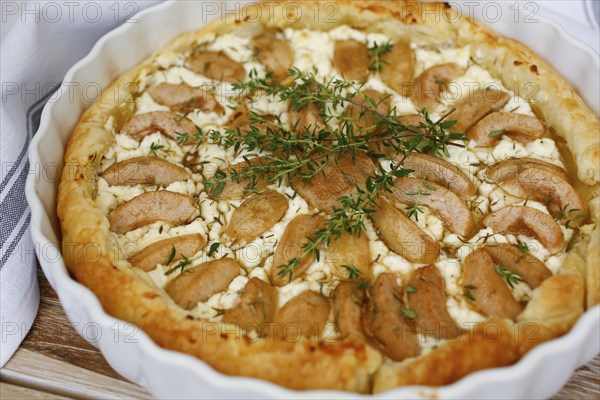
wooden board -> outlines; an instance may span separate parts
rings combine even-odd
[[[63,311],[56,295],[38,267],[38,275],[41,293],[40,309],[36,321],[21,347],[0,372],[0,399],[21,399],[96,398],[147,398],[151,397],[144,389],[119,376],[106,362],[99,351],[76,333]],[[554,398],[555,400],[586,399],[600,399],[600,356],[597,356],[593,361],[577,370],[570,381]]]

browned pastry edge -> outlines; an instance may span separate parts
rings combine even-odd
[[[380,354],[364,343],[356,341],[316,344],[303,340],[293,343],[284,342],[252,341],[225,329],[224,325],[191,320],[167,297],[115,257],[107,220],[93,200],[101,157],[115,140],[104,128],[107,117],[112,115],[119,128],[133,112],[132,84],[141,72],[156,70],[151,57],[115,81],[102,97],[84,113],[71,138],[65,156],[65,165],[58,193],[58,213],[63,235],[63,254],[67,265],[74,278],[92,290],[97,296],[108,314],[136,324],[162,347],[195,355],[222,373],[261,378],[294,389],[336,389],[361,392],[382,391],[404,384],[417,383],[436,385],[450,383],[473,371],[514,363],[534,345],[567,332],[584,310],[585,276],[587,280],[587,307],[598,302],[598,279],[600,264],[598,253],[598,229],[573,247],[560,271],[534,291],[533,298],[518,319],[518,329],[510,329],[507,321],[493,321],[505,335],[496,343],[478,339],[482,328],[475,329],[474,340],[465,344],[464,339],[440,347],[424,356],[401,363],[382,363]],[[592,194],[592,220],[598,222],[599,209],[597,196],[600,173],[600,139],[598,135],[598,119],[562,77],[524,45],[496,34],[464,18],[459,18],[443,3],[416,4],[409,8],[406,2],[337,0],[339,24],[347,24],[360,29],[383,31],[395,39],[410,37],[434,43],[454,39],[458,45],[471,44],[472,56],[479,52],[483,57],[484,67],[508,87],[518,85],[522,88],[530,81],[538,85],[536,110],[567,144],[577,164],[578,177]],[[239,24],[216,22],[198,31],[181,35],[153,56],[166,51],[183,51],[204,35],[233,31]],[[305,13],[294,26],[327,29],[333,27],[313,19],[309,8],[314,4],[295,2]],[[527,324],[539,327],[530,342],[514,339],[514,334]],[[279,27],[290,26],[291,21],[277,16],[268,23]],[[90,258],[86,249],[91,245],[98,249],[100,257]],[[450,16],[437,21],[430,16],[432,12]],[[263,6],[263,15],[269,15],[271,3]],[[282,3],[276,6],[276,16],[281,14]]]

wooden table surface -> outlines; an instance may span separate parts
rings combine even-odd
[[[93,398],[151,398],[148,392],[118,375],[106,362],[99,351],[76,333],[67,318],[54,291],[38,268],[41,297],[40,309],[36,321],[20,348],[0,372],[0,399],[16,398],[20,399]],[[553,399],[600,399],[600,354],[593,361],[577,370],[569,382]]]

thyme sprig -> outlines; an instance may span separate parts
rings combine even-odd
[[[182,256],[183,258],[184,259],[180,261],[174,266],[165,272],[165,275],[169,275],[173,273],[179,269],[181,273],[182,272],[183,272],[186,267],[192,263],[192,260],[190,260],[184,256]]]
[[[497,265],[496,268],[496,272],[505,279],[510,288],[514,288],[514,284],[515,285],[523,281],[520,275],[515,273],[510,272],[505,266],[501,265]]]
[[[353,265],[341,265],[346,270],[348,275],[348,279],[356,284],[359,289],[366,289],[368,286],[368,282],[363,276],[363,272]]]
[[[465,135],[449,131],[456,121],[446,121],[452,110],[434,122],[426,110],[422,110],[423,121],[416,126],[403,124],[394,107],[386,114],[376,110],[380,102],[363,96],[356,98],[362,87],[336,78],[321,83],[313,72],[306,73],[291,68],[289,78],[281,84],[269,78],[259,78],[253,73],[248,81],[234,84],[234,88],[247,96],[266,95],[289,103],[293,111],[300,112],[309,108],[318,110],[319,116],[326,124],[308,129],[295,125],[291,127],[284,125],[280,119],[269,120],[251,111],[249,128],[213,130],[191,139],[195,141],[206,139],[228,149],[232,148],[236,151],[260,151],[265,154],[258,164],[246,157],[243,167],[226,171],[219,170],[203,183],[211,195],[218,195],[229,181],[233,182],[248,181],[250,191],[256,190],[257,183],[261,181],[281,185],[299,176],[306,182],[324,171],[327,166],[335,166],[344,174],[337,162],[342,155],[350,153],[353,159],[359,151],[376,159],[388,156],[393,160],[386,169],[380,164],[374,174],[361,183],[353,194],[339,197],[339,206],[333,210],[323,228],[316,230],[304,245],[301,254],[284,265],[275,266],[280,276],[292,279],[294,270],[305,256],[313,255],[319,260],[321,248],[328,245],[345,231],[351,234],[357,234],[363,230],[365,222],[375,212],[380,194],[392,191],[395,179],[406,176],[413,171],[401,167],[409,154],[416,151],[436,155],[449,155],[448,146],[464,147]],[[361,117],[369,114],[374,117],[376,127],[359,128],[350,117],[338,111],[349,105],[357,106]]]
[[[371,60],[369,67],[370,71],[375,71],[380,73],[382,69],[382,64],[387,63],[381,59],[382,55],[390,52],[393,48],[393,44],[389,41],[381,44],[379,44],[376,42],[368,48],[368,50]]]

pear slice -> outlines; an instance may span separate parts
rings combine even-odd
[[[516,174],[529,169],[541,169],[545,170],[566,182],[570,182],[570,179],[565,170],[555,165],[539,160],[531,158],[516,158],[499,162],[487,168],[485,174],[487,179],[492,182],[500,182],[508,178],[512,178]]]
[[[207,51],[203,51],[189,56],[185,63],[185,67],[196,73],[213,80],[233,83],[244,80],[247,75],[243,65],[233,60],[223,52]]]
[[[140,227],[148,225],[157,221],[163,221],[172,226],[187,224],[192,221],[198,210],[196,201],[193,197],[169,191],[162,190],[160,191],[153,191],[144,193],[116,207],[108,216],[111,231],[120,234],[124,234]]]
[[[369,157],[361,152],[356,152],[354,160],[351,154],[347,153],[341,156],[337,162],[331,162],[320,172],[315,175],[307,182],[300,176],[296,176],[292,181],[292,186],[298,193],[312,207],[317,208],[322,211],[330,212],[341,205],[339,198],[345,196],[355,193],[357,186],[364,189],[367,178],[373,174],[375,170],[375,166]]]
[[[233,239],[244,242],[249,242],[253,240],[258,236],[268,230],[284,216],[288,208],[288,202],[286,197],[278,192],[273,190],[268,190],[251,197],[244,201],[233,213],[230,221],[225,231]]]
[[[363,43],[350,39],[352,40],[337,41],[335,42],[333,64],[336,69],[341,73],[345,80],[363,82],[367,80],[369,75],[369,62],[367,46]]]
[[[449,83],[464,73],[464,68],[461,67],[454,63],[447,63],[434,66],[426,70],[417,77],[414,82],[415,86],[411,97],[413,103],[418,110],[425,108],[432,111],[438,103],[440,95],[446,88]]]
[[[469,131],[471,127],[487,115],[493,112],[499,111],[510,99],[510,94],[490,87],[475,90],[473,93],[465,93],[459,102],[451,106],[456,109],[451,115],[447,117],[447,120],[456,120],[457,122],[451,129],[452,131],[465,133]]]
[[[469,296],[466,296],[471,306],[477,311],[491,317],[509,318],[513,320],[520,314],[523,309],[522,305],[518,303],[512,294],[505,280],[496,270],[497,266],[485,248],[481,248],[474,251],[467,256],[463,263],[463,271],[462,284],[464,288],[469,288]]]
[[[234,324],[247,331],[255,330],[260,336],[265,336],[267,329],[266,325],[272,321],[277,310],[278,300],[278,292],[274,287],[258,278],[252,277],[248,282],[244,288],[240,298],[239,304],[233,308],[227,310],[223,315],[222,322]]]
[[[365,341],[367,340],[361,327],[361,312],[366,296],[365,290],[358,287],[356,283],[348,281],[342,281],[336,288],[333,294],[333,302],[334,320],[341,338],[353,338]]]
[[[206,262],[195,267],[185,270],[179,275],[165,286],[165,290],[178,305],[187,310],[193,309],[199,302],[205,302],[213,295],[225,290],[231,282],[240,273],[240,265],[234,260],[230,258],[222,258],[222,259]]]
[[[318,340],[321,336],[329,317],[330,307],[328,299],[319,293],[310,290],[306,290],[289,301],[277,312],[273,320],[275,337],[288,341],[296,342],[302,336]]]
[[[171,111],[189,110],[198,109],[208,113],[213,112],[218,114],[222,114],[224,110],[222,106],[216,101],[215,96],[200,88],[192,87],[186,84],[174,84],[163,82],[158,85],[149,91],[151,97],[159,104],[170,107]]]
[[[467,136],[471,139],[476,141],[479,146],[486,147],[493,147],[501,138],[504,134],[520,142],[528,142],[542,137],[545,129],[541,121],[535,117],[526,115],[507,112],[493,112],[479,121],[467,132]]]
[[[392,273],[384,273],[378,276],[369,290],[369,300],[362,313],[363,328],[367,334],[389,358],[395,361],[401,361],[407,358],[418,356],[421,351],[420,344],[416,334],[415,323],[408,315],[412,315],[410,310],[405,307],[403,300],[403,291],[398,282],[399,276]]]
[[[394,43],[392,49],[388,52],[381,55],[381,78],[384,83],[398,93],[403,93],[407,85],[413,81],[414,75],[414,55],[409,43],[399,41]]]
[[[134,115],[123,127],[123,132],[140,142],[144,137],[157,131],[172,139],[177,140],[179,133],[186,134],[191,138],[196,132],[196,127],[189,119],[180,117],[174,113],[166,111],[155,111]]]
[[[409,279],[406,288],[407,302],[408,308],[415,312],[416,316],[417,330],[424,334],[434,337],[438,339],[445,338],[455,338],[461,334],[461,328],[451,317],[446,308],[446,296],[444,279],[438,269],[433,264],[414,270]]]
[[[278,82],[281,82],[289,76],[289,70],[293,67],[294,59],[294,52],[287,41],[277,39],[272,33],[266,33],[252,39],[252,44],[256,49],[259,61],[265,66],[266,70],[272,74],[274,79]]]
[[[101,173],[100,176],[106,180],[109,185],[122,185],[129,186],[141,184],[166,186],[174,182],[184,180],[190,177],[188,173],[185,169],[159,157],[149,156],[142,156],[129,159],[116,163]]]
[[[489,245],[485,247],[487,251],[495,263],[506,267],[512,272],[517,274],[533,289],[537,288],[543,281],[551,277],[552,274],[543,262],[532,255],[520,249],[516,245],[504,243],[499,243],[494,245]]]
[[[301,258],[300,262],[293,270],[291,275],[283,275],[279,273],[283,270],[280,267],[289,263],[292,259],[300,257],[304,251],[303,245],[309,242],[309,238],[313,236],[314,232],[319,229],[323,228],[326,222],[326,218],[320,215],[315,215],[301,214],[297,216],[287,225],[274,253],[272,266],[269,272],[271,283],[276,286],[283,286],[303,275],[306,270],[311,265],[315,258],[314,254],[308,254]]]
[[[417,178],[421,178],[447,188],[462,198],[467,198],[477,194],[477,187],[461,169],[455,165],[441,158],[421,153],[412,153],[404,160],[403,168],[413,170]]]
[[[500,183],[500,187],[512,195],[522,198],[534,200],[547,205],[549,211],[554,214],[560,213],[560,218],[571,219],[577,224],[587,222],[588,207],[574,188],[559,175],[555,174],[546,168],[533,167],[521,171]]]
[[[128,260],[133,266],[147,272],[155,269],[158,264],[166,265],[168,261],[173,262],[192,257],[206,246],[206,240],[201,234],[195,234],[189,234],[161,240],[143,248],[143,249],[130,256]],[[174,256],[171,258],[171,253]]]
[[[564,242],[564,236],[560,227],[552,217],[534,208],[525,206],[508,206],[488,215],[482,221],[483,225],[492,228],[495,232],[500,233],[521,234],[534,237],[547,249],[554,254],[563,248]]]
[[[409,204],[417,204],[425,206],[431,209],[435,214],[439,216],[447,227],[452,231],[462,236],[467,237],[475,230],[475,221],[466,203],[453,192],[435,183],[416,178],[403,177],[396,180],[394,187],[391,188],[394,198],[402,203]]]
[[[438,258],[440,251],[440,246],[427,235],[401,211],[384,198],[380,198],[378,202],[378,207],[371,217],[384,243],[392,250],[411,262],[420,263],[434,263]]]

